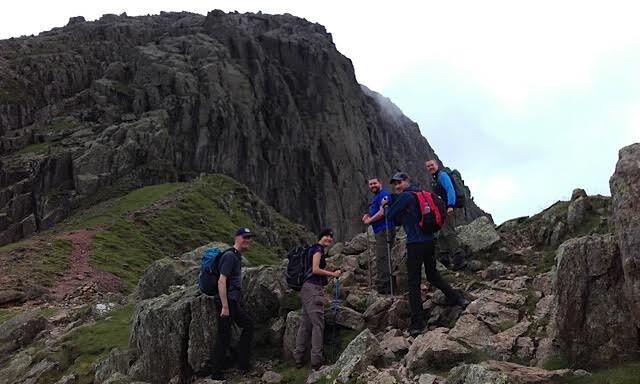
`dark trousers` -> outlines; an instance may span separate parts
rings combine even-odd
[[[253,321],[247,312],[241,307],[239,303],[233,300],[228,300],[229,308],[229,317],[225,318],[220,317],[222,306],[220,300],[215,301],[218,319],[218,331],[213,350],[212,361],[213,373],[220,373],[225,367],[226,357],[226,353],[231,343],[231,337],[232,333],[231,326],[233,322],[242,329],[241,335],[237,348],[237,360],[238,368],[242,370],[247,370],[250,368],[251,346],[253,339],[254,329],[254,325]]]
[[[426,242],[424,243],[417,243],[407,244],[407,260],[409,301],[411,312],[411,328],[423,328],[425,325],[424,312],[422,304],[420,287],[421,281],[422,266],[424,265],[427,280],[434,286],[441,290],[446,296],[448,301],[455,302],[458,298],[459,294],[442,278],[436,268],[436,263],[434,255],[435,251],[435,242]]]

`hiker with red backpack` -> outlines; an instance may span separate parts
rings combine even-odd
[[[319,369],[323,363],[324,316],[325,299],[324,294],[324,286],[328,285],[328,277],[340,278],[341,270],[332,271],[326,270],[327,263],[325,257],[325,249],[333,243],[333,231],[328,228],[319,233],[317,243],[308,248],[304,247],[305,252],[304,256],[309,260],[301,265],[309,265],[308,269],[304,268],[299,271],[303,274],[302,279],[303,283],[300,289],[300,296],[302,304],[302,312],[299,326],[296,337],[294,353],[294,359],[297,367],[301,368],[304,364],[304,358],[307,345],[311,340],[311,368],[315,370]]]
[[[384,216],[398,225],[402,225],[407,235],[407,260],[409,301],[411,313],[410,335],[415,336],[419,335],[426,325],[420,290],[422,267],[424,265],[427,280],[445,294],[449,305],[459,305],[465,308],[469,303],[460,292],[456,291],[441,276],[437,270],[434,256],[435,248],[435,234],[443,224],[443,216],[447,213],[443,202],[435,195],[421,190],[415,185],[411,185],[410,176],[403,172],[398,172],[392,177],[390,182],[393,186],[396,194],[393,201],[387,208],[388,200],[383,200]]]
[[[438,163],[434,160],[429,160],[425,162],[425,168],[432,176],[432,190],[446,202],[447,210],[444,225],[438,235],[437,244],[437,250],[440,261],[448,268],[455,271],[466,267],[465,256],[460,244],[455,228],[455,223],[454,208],[460,208],[464,207],[465,201],[464,186],[459,183],[447,172],[440,169]]]

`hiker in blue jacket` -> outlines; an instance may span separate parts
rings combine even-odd
[[[375,259],[376,269],[376,289],[379,294],[387,294],[391,292],[391,273],[389,265],[389,260],[388,249],[393,248],[395,237],[395,226],[392,221],[384,220],[384,215],[381,209],[381,203],[384,198],[390,198],[390,194],[382,186],[379,177],[373,177],[368,180],[368,186],[373,195],[369,208],[369,212],[363,216],[362,220],[364,224],[371,225],[374,234],[376,246],[376,255]]]
[[[407,235],[407,261],[409,300],[411,314],[410,335],[415,336],[420,334],[426,325],[420,290],[422,266],[424,265],[427,280],[444,293],[450,305],[459,305],[465,308],[469,303],[460,292],[453,289],[441,276],[437,270],[434,256],[435,246],[435,239],[433,235],[425,234],[419,226],[421,214],[416,198],[412,192],[421,191],[417,186],[411,184],[409,176],[402,171],[392,176],[391,183],[398,195],[394,196],[394,200],[384,211],[384,215],[398,225],[402,225]],[[387,204],[386,200],[383,205]]]
[[[429,160],[425,162],[425,168],[432,176],[432,190],[445,201],[447,205],[447,215],[443,226],[438,235],[437,248],[439,259],[446,267],[455,270],[463,269],[466,265],[464,252],[462,251],[458,237],[455,228],[455,223],[454,208],[456,204],[456,194],[452,180],[448,173],[440,170],[436,160]]]

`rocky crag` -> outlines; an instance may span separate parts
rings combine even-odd
[[[0,40],[0,245],[13,242],[53,225],[68,216],[74,208],[145,185],[191,180],[203,173],[224,173],[243,183],[287,218],[315,230],[330,225],[340,234],[351,235],[363,230],[358,218],[365,209],[365,192],[356,200],[353,193],[372,175],[387,177],[396,169],[406,170],[428,188],[422,160],[436,155],[415,124],[387,99],[358,84],[350,60],[339,53],[324,27],[290,15],[234,14],[212,11],[206,16],[187,13],[163,13],[157,16],[135,17],[107,15],[92,23],[73,17],[67,26],[33,36]],[[472,202],[467,212],[469,220],[483,214]]]

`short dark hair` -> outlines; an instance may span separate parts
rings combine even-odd
[[[379,182],[382,180],[377,176],[370,176],[372,177],[368,177],[367,180],[367,181],[374,180],[374,179],[378,181]]]

